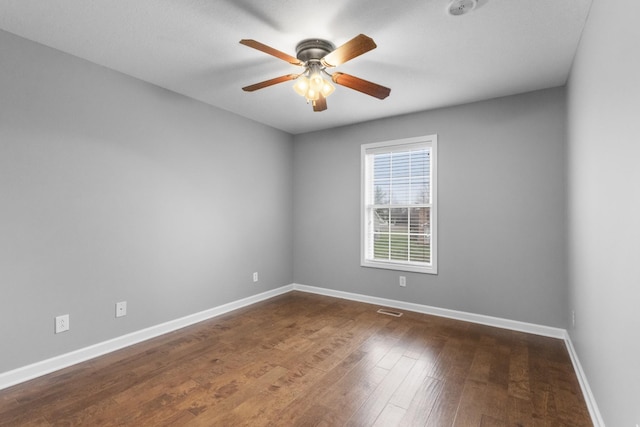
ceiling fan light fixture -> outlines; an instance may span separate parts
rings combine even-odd
[[[332,94],[336,88],[331,83],[322,77],[323,70],[319,64],[320,63],[312,62],[306,65],[307,69],[306,72],[301,75],[296,80],[293,86],[295,92],[306,99],[308,103],[312,103],[318,100],[321,95],[325,98]],[[307,74],[310,77],[306,77]]]

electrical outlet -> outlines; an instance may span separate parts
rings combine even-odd
[[[253,275],[253,282],[258,282],[258,272],[254,272]]]
[[[66,315],[61,315],[56,317],[55,320],[55,332],[56,334],[70,330],[69,329],[69,314],[64,314]]]
[[[404,287],[406,287],[406,276],[399,276],[399,286]]]
[[[126,300],[121,302],[117,302],[116,305],[116,318],[126,316],[127,312],[127,304]]]

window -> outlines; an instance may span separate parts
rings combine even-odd
[[[437,242],[436,238],[437,222],[437,195],[436,176],[437,135],[420,137],[361,145],[362,183],[362,201],[361,266],[437,274]]]

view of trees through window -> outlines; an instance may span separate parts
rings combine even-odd
[[[416,149],[373,154],[372,176],[373,204],[369,206],[370,219],[373,223],[373,257],[377,260],[390,260],[429,263],[431,259],[431,223],[430,158],[431,154],[429,146]]]

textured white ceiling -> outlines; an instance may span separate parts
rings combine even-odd
[[[294,134],[402,114],[563,85],[566,81],[592,0],[480,0],[478,8],[468,15],[453,17],[445,13],[450,0],[409,0],[394,2],[385,0],[8,0],[0,0],[0,28],[15,34]],[[299,72],[300,68],[238,43],[241,38],[251,38],[295,56],[295,45],[302,39],[314,37],[329,39],[338,46],[362,32],[376,40],[377,48],[335,69],[392,88],[391,95],[382,101],[340,86],[328,99],[328,111],[316,113],[291,88],[291,81],[250,93],[242,92],[241,87],[281,75]]]

